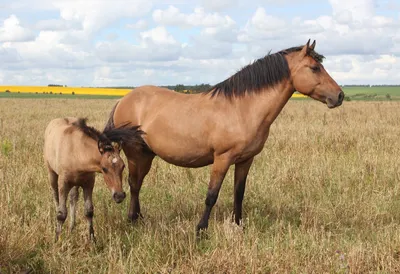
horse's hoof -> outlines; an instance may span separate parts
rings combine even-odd
[[[128,215],[128,222],[132,223],[132,224],[136,223],[139,219],[142,220],[144,219],[143,215],[140,213],[138,214],[136,214]]]
[[[196,239],[199,240],[208,238],[208,234],[207,231],[208,226],[202,225],[198,225],[196,228]]]

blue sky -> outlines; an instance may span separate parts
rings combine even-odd
[[[157,85],[215,83],[222,81],[246,64],[268,53],[304,43],[310,38],[317,41],[316,50],[327,57],[324,64],[329,73],[341,84],[400,84],[400,0],[282,0],[278,1],[268,0],[175,0],[171,1],[151,0],[117,0],[113,1],[79,0],[31,0],[10,1],[0,0],[0,85],[32,85],[65,84],[71,86],[109,86],[153,84]]]

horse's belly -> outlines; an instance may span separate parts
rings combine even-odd
[[[154,153],[162,159],[169,163],[179,166],[185,167],[189,167],[193,168],[206,166],[213,163],[213,154],[205,149],[201,149],[193,147],[182,146],[178,146],[170,144],[163,147],[160,146],[160,142],[157,145],[153,146],[150,145],[150,147]]]

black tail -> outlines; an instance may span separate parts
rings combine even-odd
[[[119,99],[112,109],[109,115],[109,118],[107,122],[103,131],[103,132],[105,131],[109,131],[115,128],[114,119],[114,114],[117,106],[119,102]]]

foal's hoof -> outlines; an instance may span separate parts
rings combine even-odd
[[[57,213],[57,220],[61,222],[65,222],[67,215],[65,212],[59,211]]]
[[[95,234],[91,234],[89,237],[91,243],[92,241],[95,245],[97,243],[96,238],[94,235]]]

